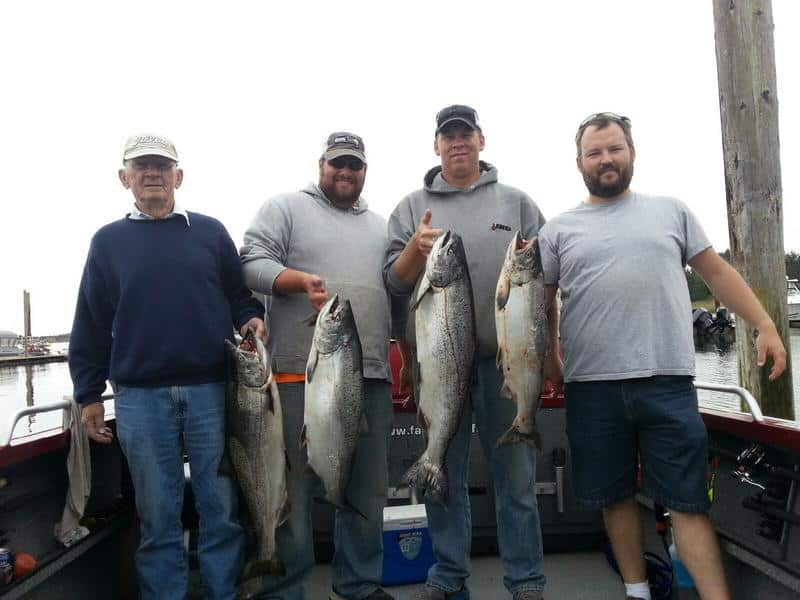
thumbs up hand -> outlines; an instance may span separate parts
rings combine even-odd
[[[432,212],[430,209],[426,209],[417,229],[411,239],[409,243],[414,245],[416,251],[423,256],[427,257],[430,253],[435,241],[444,231],[442,228],[435,228],[431,226]]]

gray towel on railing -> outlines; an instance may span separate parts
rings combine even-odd
[[[89,440],[81,421],[81,407],[71,398],[64,398],[71,401],[71,407],[64,410],[63,426],[64,430],[70,429],[70,447],[67,459],[68,479],[68,486],[65,505],[61,521],[55,525],[54,532],[56,539],[64,545],[68,547],[88,535],[89,531],[86,527],[81,526],[79,522],[83,515],[91,490],[91,466]]]

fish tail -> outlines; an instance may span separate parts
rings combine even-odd
[[[238,582],[240,584],[252,579],[264,577],[269,575],[282,576],[286,573],[285,568],[277,553],[265,560],[253,560],[246,563],[240,574]]]
[[[285,576],[286,572],[285,567],[277,554],[277,552],[273,557],[266,562],[266,567],[267,571],[266,574],[276,576]]]
[[[517,426],[513,425],[496,441],[496,448],[506,445],[522,442],[532,446],[541,452],[542,446],[541,436],[535,427],[530,433],[524,433],[519,430]]]
[[[448,483],[443,464],[441,467],[430,460],[426,451],[420,458],[407,472],[402,480],[408,485],[423,490],[426,498],[443,505],[446,504],[448,495]]]

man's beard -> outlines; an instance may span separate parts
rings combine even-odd
[[[633,173],[633,164],[630,164],[628,168],[620,169],[609,167],[598,173],[598,176],[592,176],[583,171],[582,175],[586,186],[590,194],[597,197],[605,198],[609,198],[617,196],[627,190],[632,179]],[[601,182],[602,175],[609,171],[617,172],[618,178],[613,184],[605,184]]]
[[[336,192],[336,181],[334,180],[333,184],[330,188],[320,185],[320,187],[327,198],[334,204],[341,207],[346,207],[353,206],[359,199],[363,186],[359,187],[355,180],[352,181],[353,185],[353,192],[350,194],[342,195]]]

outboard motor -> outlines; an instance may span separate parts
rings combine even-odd
[[[719,307],[716,312],[716,319],[717,327],[722,330],[731,328],[735,327],[735,322],[731,316],[727,308],[723,307]]]
[[[700,333],[707,334],[711,334],[714,332],[715,326],[714,320],[709,312],[703,308],[698,308],[693,311],[693,324],[696,330]]]

